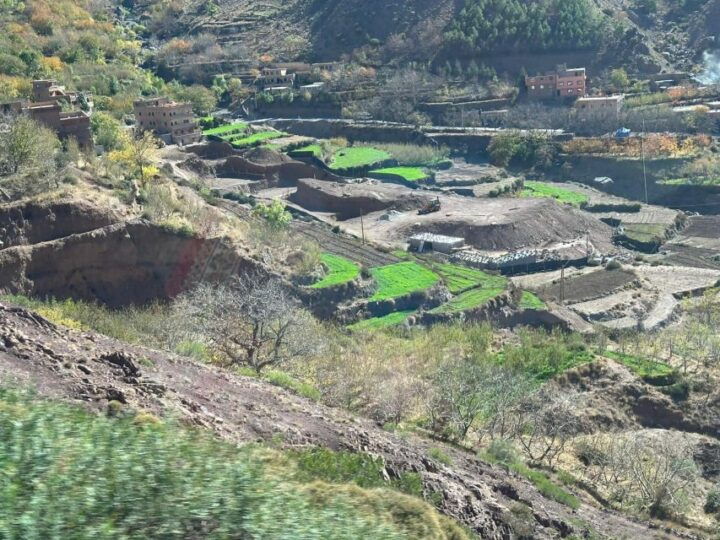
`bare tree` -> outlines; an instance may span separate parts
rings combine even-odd
[[[574,411],[582,407],[579,395],[560,395],[551,387],[543,387],[528,398],[522,401],[516,409],[517,421],[515,431],[515,437],[525,455],[529,460],[552,467],[565,449],[570,439],[578,433],[577,424],[577,418]]]
[[[318,351],[321,341],[317,325],[307,312],[300,308],[297,302],[278,280],[258,274],[251,274],[222,285],[202,284],[179,298],[174,305],[175,318],[185,337],[205,342],[229,365],[250,367],[259,373],[266,367],[280,365],[288,361],[307,357]]]

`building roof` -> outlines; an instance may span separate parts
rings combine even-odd
[[[428,233],[420,233],[412,236],[410,239],[416,241],[420,241],[436,243],[441,244],[455,244],[459,243],[464,244],[465,241],[464,238],[457,237],[453,237]]]

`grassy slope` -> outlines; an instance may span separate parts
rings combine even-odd
[[[328,269],[327,275],[317,283],[312,286],[312,288],[321,289],[340,285],[351,281],[357,278],[360,273],[360,267],[355,263],[342,257],[326,253],[321,255],[321,261]]]
[[[437,274],[418,264],[413,262],[405,262],[373,269],[370,271],[378,284],[378,291],[371,297],[370,301],[378,301],[401,297],[414,292],[424,290],[438,282],[440,278]]]

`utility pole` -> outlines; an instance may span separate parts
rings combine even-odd
[[[649,204],[649,200],[648,193],[647,183],[646,164],[644,147],[645,127],[645,119],[643,116],[643,131],[641,135],[641,148],[643,171],[644,184],[645,200],[646,204]]]
[[[366,242],[365,236],[364,221],[364,219],[363,214],[361,209],[360,219],[361,223],[361,226],[362,242],[364,246]]]

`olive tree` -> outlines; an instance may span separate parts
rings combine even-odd
[[[174,320],[182,335],[177,337],[204,342],[226,365],[250,367],[259,373],[265,368],[308,357],[317,352],[322,342],[318,326],[311,316],[299,306],[296,300],[279,280],[260,274],[252,274],[236,278],[226,284],[201,284],[194,289],[180,296],[174,304]]]

